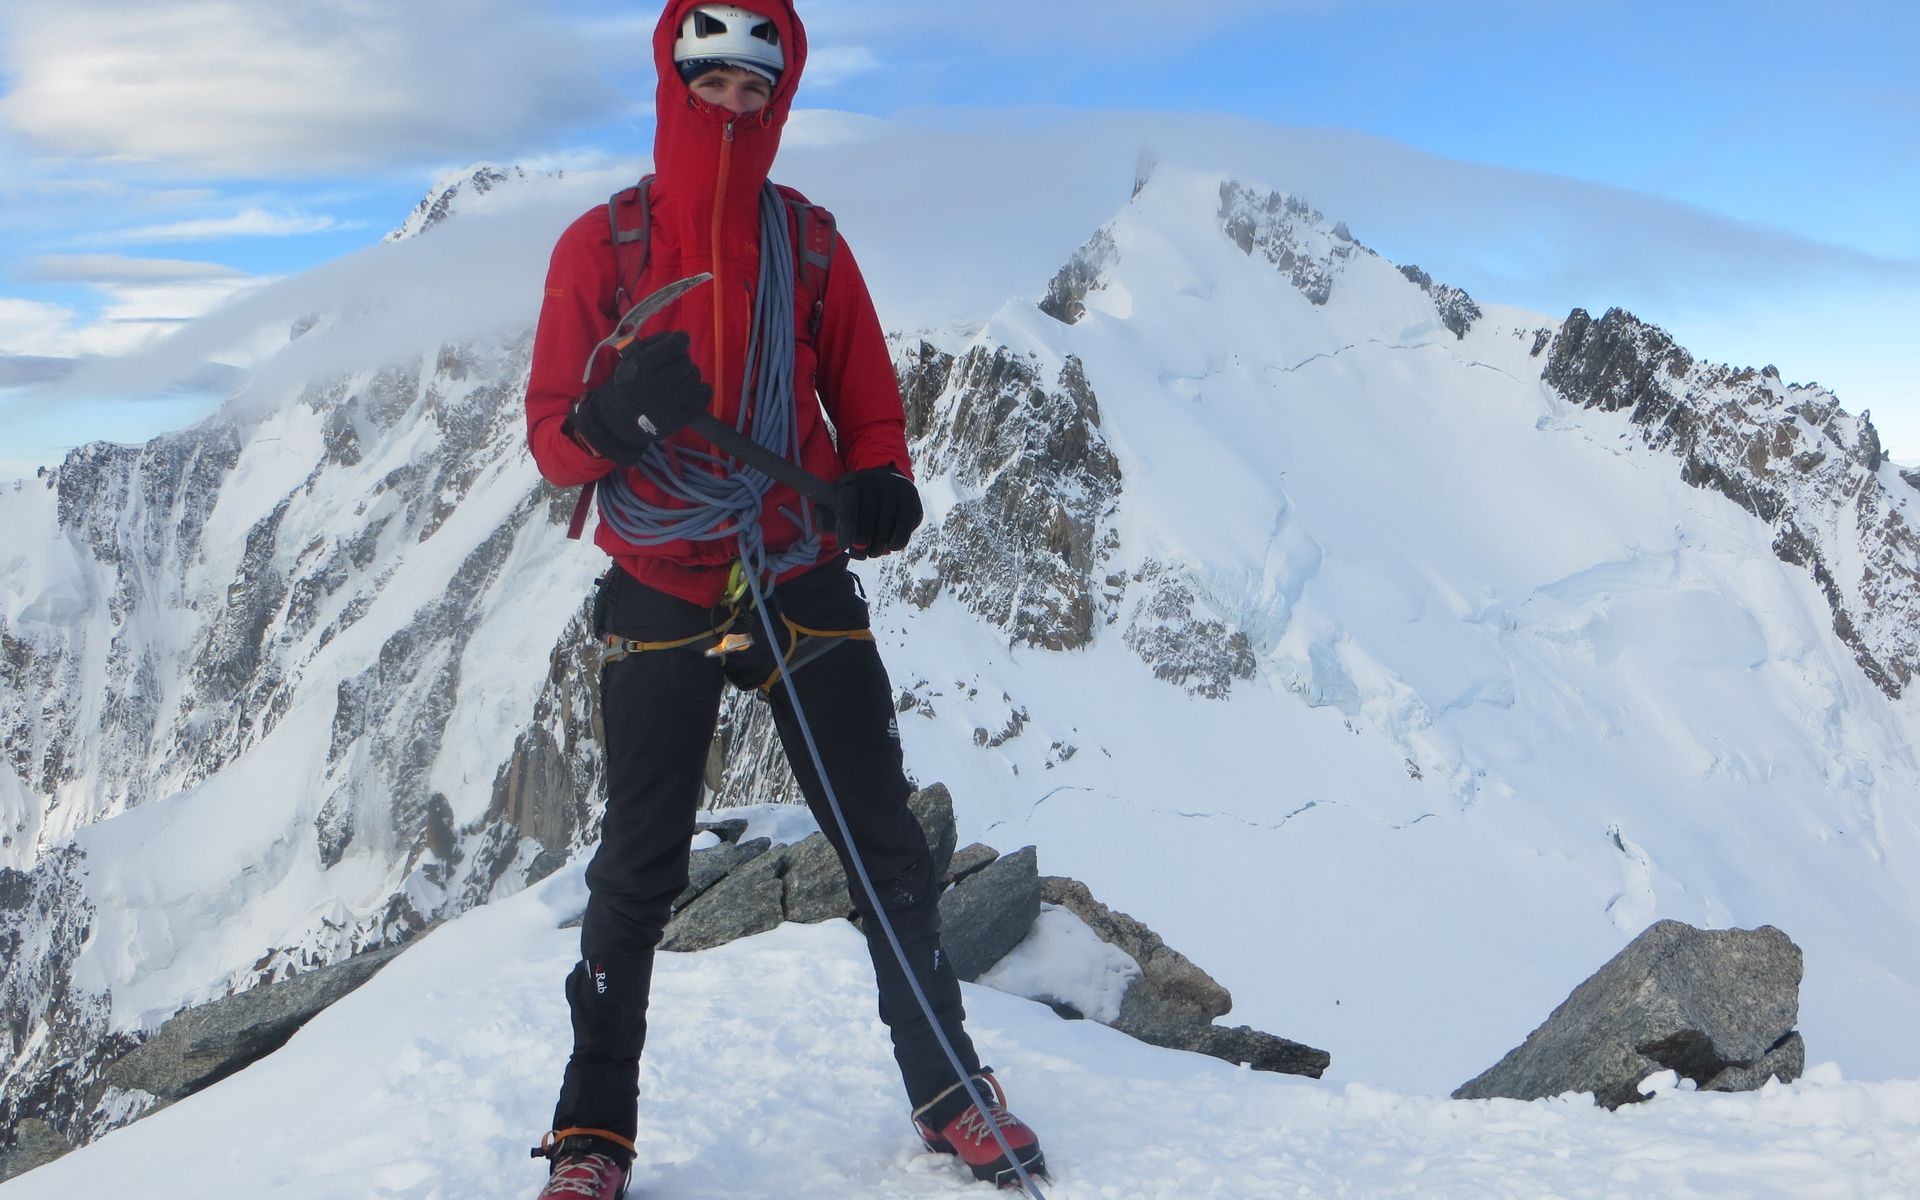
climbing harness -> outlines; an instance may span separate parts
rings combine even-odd
[[[672,639],[654,641],[626,638],[610,633],[601,636],[601,662],[604,666],[641,653],[699,649],[705,658],[722,658],[752,649],[758,642],[752,633],[732,628],[740,617],[740,608],[755,597],[735,563],[735,574],[741,576],[741,600],[727,603],[731,610],[724,620],[695,634]],[[781,657],[788,669],[796,672],[847,641],[875,641],[873,633],[868,628],[826,629],[801,624],[783,612],[779,616],[788,636],[771,644],[786,647]],[[780,677],[776,668],[755,689],[768,694]]]

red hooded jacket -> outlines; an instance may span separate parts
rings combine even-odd
[[[731,425],[738,415],[759,267],[759,201],[806,59],[805,31],[789,0],[750,0],[745,6],[768,16],[779,29],[786,66],[766,108],[742,117],[699,100],[681,81],[671,51],[683,18],[700,0],[672,0],[653,35],[658,85],[650,247],[646,269],[628,296],[637,301],[673,280],[711,270],[715,279],[672,304],[642,327],[643,336],[679,328],[691,338],[691,356],[714,391],[712,412]],[[844,239],[833,256],[817,339],[809,336],[810,313],[796,311],[795,394],[802,467],[830,482],[848,471],[890,464],[910,475],[901,397],[871,297]],[[562,422],[582,394],[606,379],[615,358],[602,350],[588,385],[580,383],[590,352],[617,324],[617,267],[605,205],[580,216],[561,236],[553,252],[535,340],[526,403],[530,447],[542,476],[563,488],[598,480],[620,467],[585,450],[562,431]],[[721,599],[737,548],[733,539],[634,547],[601,521],[594,541],[642,583],[709,607]],[[783,484],[772,487],[762,510],[762,529],[770,553],[799,541],[802,530],[778,510],[799,511],[798,496]],[[641,498],[662,506],[675,503],[630,469],[628,480]],[[700,435],[683,429],[672,440],[711,452]],[[820,562],[839,553],[829,529],[824,536]]]

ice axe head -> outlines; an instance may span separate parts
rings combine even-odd
[[[710,272],[703,272],[665,285],[631,307],[621,318],[613,330],[590,350],[582,381],[584,385],[591,377],[600,350],[611,347],[617,354],[626,349],[638,336],[638,332],[645,322],[690,291],[714,278]]]

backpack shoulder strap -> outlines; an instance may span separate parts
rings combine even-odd
[[[612,195],[607,205],[611,240],[616,260],[616,304],[622,316],[633,303],[633,293],[646,266],[649,254],[651,227],[650,192],[654,176],[646,175],[634,186]]]
[[[797,295],[801,308],[809,314],[809,338],[817,341],[824,313],[825,298],[832,259],[838,243],[835,218],[829,210],[810,203],[798,192],[783,188],[781,192],[794,216],[796,231],[796,254],[798,261]]]
[[[622,317],[633,304],[633,294],[645,269],[649,254],[651,227],[650,194],[653,175],[647,175],[634,186],[613,194],[607,206],[611,242],[615,257],[616,281],[616,313]],[[577,540],[581,537],[596,491],[596,482],[590,481],[583,485],[568,526],[568,539]]]

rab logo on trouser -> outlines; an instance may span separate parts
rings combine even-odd
[[[603,965],[595,965],[593,975],[597,994],[604,995],[608,989],[606,972]]]

